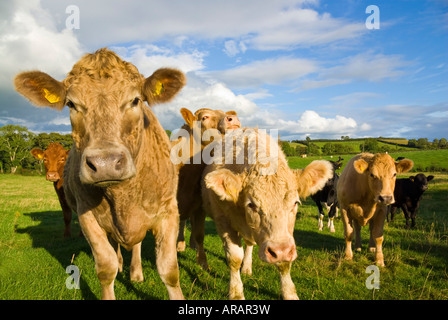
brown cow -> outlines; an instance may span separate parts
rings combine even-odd
[[[357,251],[361,251],[361,227],[369,223],[370,231],[370,236],[369,247],[371,252],[376,252],[375,261],[378,266],[384,266],[384,259],[382,251],[383,233],[383,228],[388,205],[394,203],[394,189],[397,174],[409,171],[413,166],[413,161],[406,159],[396,162],[387,154],[377,154],[363,153],[354,157],[349,161],[341,174],[337,186],[337,194],[343,221],[346,245],[345,254],[345,258],[349,260],[353,259],[353,254],[351,244],[355,232],[356,236],[355,247]]]
[[[233,131],[233,135],[237,142],[235,147],[228,158],[234,158],[228,163],[225,154],[225,144],[233,141],[227,140],[211,144],[203,150],[213,147],[223,150],[221,159],[217,158],[214,163],[205,167],[202,188],[204,208],[215,222],[217,231],[223,242],[227,261],[230,268],[230,276],[229,295],[230,299],[244,299],[243,286],[240,276],[240,269],[245,254],[240,239],[251,246],[259,244],[259,259],[276,265],[280,273],[282,295],[284,299],[298,299],[290,274],[291,263],[297,256],[293,233],[298,205],[300,201],[299,196],[305,197],[321,189],[332,174],[331,164],[327,161],[315,161],[303,170],[291,170],[276,140],[259,130],[246,128]]]
[[[201,163],[194,163],[195,151],[201,156],[201,150],[211,141],[202,139],[202,135],[206,130],[215,129],[219,131],[219,134],[225,134],[226,130],[240,128],[240,123],[235,111],[224,112],[220,110],[214,110],[205,108],[197,110],[194,114],[186,108],[182,108],[181,113],[186,123],[182,128],[188,132],[188,139],[179,143],[190,144],[190,153],[179,165],[179,183],[177,197],[180,216],[180,222],[177,249],[179,251],[185,251],[184,227],[187,219],[191,219],[191,228],[190,247],[197,249],[197,261],[203,268],[208,269],[205,252],[203,247],[205,215],[202,209],[202,204],[200,182],[205,165],[201,158]],[[198,148],[193,144],[199,144]],[[197,137],[193,137],[194,132]],[[193,141],[195,139],[200,141]]]
[[[36,159],[43,160],[46,173],[46,179],[54,184],[54,187],[60,203],[62,210],[65,224],[64,237],[70,237],[71,235],[70,227],[72,216],[72,212],[66,200],[63,188],[63,172],[65,164],[69,151],[64,149],[60,143],[50,143],[45,151],[38,148],[32,148],[31,153]]]
[[[120,245],[134,253],[131,263],[131,279],[143,280],[140,255],[141,243],[149,229],[155,236],[157,269],[171,299],[184,299],[180,286],[176,247],[179,219],[176,197],[178,179],[176,169],[170,159],[170,141],[153,112],[145,105],[144,100],[150,105],[170,101],[185,84],[185,77],[182,72],[172,69],[159,69],[145,79],[133,65],[120,59],[115,53],[104,48],[92,54],[86,54],[73,68],[66,78],[61,82],[42,72],[37,71],[21,73],[15,79],[16,90],[38,106],[47,106],[60,110],[67,104],[70,109],[70,116],[74,146],[69,154],[64,171],[64,190],[69,204],[78,215],[82,230],[92,249],[96,270],[102,289],[102,299],[114,299],[114,282],[117,272],[122,266],[122,261],[117,253]]]

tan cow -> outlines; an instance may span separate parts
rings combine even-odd
[[[205,167],[201,154],[202,150],[211,141],[202,139],[203,134],[207,130],[213,129],[218,130],[219,135],[224,134],[226,130],[240,128],[240,123],[235,111],[224,112],[220,110],[215,110],[204,108],[198,110],[194,113],[184,107],[180,111],[186,123],[182,128],[188,132],[188,139],[185,141],[176,140],[174,144],[181,143],[189,144],[190,154],[182,159],[184,160],[179,165],[179,183],[177,197],[180,216],[180,222],[177,246],[178,251],[185,251],[185,243],[184,230],[187,219],[191,219],[191,228],[190,247],[197,249],[197,261],[203,268],[208,269],[207,259],[203,248],[205,215],[202,209],[202,203],[200,183],[203,170]],[[194,161],[195,153],[201,157],[200,161]]]
[[[36,159],[43,160],[45,168],[47,180],[53,183],[59,201],[62,209],[65,224],[64,237],[71,237],[71,232],[70,227],[72,216],[72,209],[68,206],[63,189],[63,172],[69,150],[65,150],[61,144],[57,143],[50,143],[45,151],[38,148],[32,148],[31,153]]]
[[[123,265],[118,253],[121,244],[127,250],[133,250],[131,265],[131,280],[143,281],[140,256],[141,244],[148,230],[152,230],[156,241],[156,263],[159,274],[167,288],[170,299],[184,299],[180,286],[176,247],[179,219],[176,197],[178,179],[176,169],[170,160],[170,141],[153,112],[145,105],[144,100],[150,105],[170,101],[185,84],[185,77],[182,72],[172,69],[159,69],[147,78],[143,77],[134,65],[122,60],[113,52],[107,49],[101,49],[92,54],[87,54],[76,63],[66,78],[61,82],[40,71],[24,72],[15,77],[15,89],[37,106],[47,106],[60,110],[66,105],[70,108],[70,116],[74,145],[68,157],[64,172],[64,190],[69,204],[78,215],[82,230],[92,249],[96,270],[102,289],[102,299],[114,299],[114,282],[117,272]]]
[[[413,161],[406,159],[396,162],[387,154],[378,154],[362,153],[352,158],[347,164],[340,176],[337,186],[337,194],[343,221],[346,245],[345,254],[345,258],[349,260],[353,258],[353,254],[351,246],[354,234],[356,234],[355,247],[357,251],[361,251],[361,227],[369,223],[370,231],[370,236],[369,247],[371,252],[376,252],[375,261],[378,266],[384,266],[384,259],[382,249],[384,221],[386,217],[387,205],[394,203],[394,189],[397,174],[409,171],[413,166]]]
[[[294,171],[289,168],[285,156],[279,147],[277,141],[267,134],[259,130],[246,128],[232,131],[233,136],[237,143],[226,160],[225,143],[231,143],[231,139],[211,144],[205,148],[204,152],[211,148],[222,149],[222,158],[217,158],[205,168],[202,189],[204,208],[215,222],[217,231],[223,242],[227,261],[230,269],[229,299],[244,299],[243,286],[240,276],[240,269],[244,256],[241,240],[250,245],[259,245],[259,256],[261,260],[276,265],[280,273],[282,295],[284,299],[298,299],[290,274],[291,263],[297,256],[293,233],[298,205],[300,201],[299,196],[305,197],[321,189],[332,174],[331,164],[327,161],[315,161],[303,170]]]

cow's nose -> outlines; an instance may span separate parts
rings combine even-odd
[[[283,243],[271,243],[266,246],[265,251],[265,256],[268,263],[287,262],[291,262],[297,257],[296,248],[295,244],[288,241]]]
[[[94,184],[100,186],[106,186],[117,183],[135,176],[135,166],[130,156],[125,152],[106,152],[103,150],[94,150],[85,150],[83,163],[80,176],[83,183]]]
[[[380,195],[378,198],[379,202],[380,202],[387,205],[394,203],[394,197],[390,195]]]
[[[232,127],[236,127],[240,126],[240,124],[239,119],[235,116],[228,116],[225,118],[226,126],[227,128]]]
[[[55,182],[59,180],[60,178],[59,174],[57,173],[59,172],[55,172],[51,171],[52,172],[47,172],[46,176],[46,180],[53,182]]]

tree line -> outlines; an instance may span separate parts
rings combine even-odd
[[[287,156],[298,156],[307,155],[311,156],[330,155],[351,154],[361,152],[369,152],[373,153],[398,151],[403,149],[402,147],[414,148],[424,150],[433,149],[448,149],[448,143],[446,138],[435,139],[431,142],[426,138],[410,139],[406,145],[388,141],[383,138],[373,138],[351,139],[347,136],[342,136],[341,141],[324,139],[325,140],[312,140],[308,137],[304,140],[292,140],[291,143],[298,143],[295,147],[287,141],[282,141],[281,144],[282,149]],[[317,145],[316,142],[326,143],[321,146]],[[348,144],[347,141],[351,141],[352,143]],[[360,148],[355,149],[354,145]],[[355,144],[359,141],[359,145]]]

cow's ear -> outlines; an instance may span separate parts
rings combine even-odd
[[[427,180],[428,182],[434,179],[434,176],[433,175],[429,175],[427,178]]]
[[[234,174],[228,169],[218,169],[220,170],[213,171],[207,174],[204,179],[206,187],[210,189],[222,200],[231,201],[235,203],[238,201],[239,195],[242,189],[242,181],[240,177]]]
[[[193,128],[193,123],[195,119],[195,117],[191,111],[185,108],[181,108],[180,112],[187,125],[191,128]]]
[[[396,163],[396,169],[398,173],[403,173],[407,172],[412,169],[412,168],[414,164],[412,160],[407,159],[403,159]]]
[[[44,151],[41,151],[43,150],[36,148],[34,148],[30,151],[34,158],[35,157],[37,159],[42,160],[44,157]]]
[[[368,167],[368,163],[366,161],[362,159],[359,159],[353,162],[355,163],[353,164],[355,169],[358,173],[362,174],[366,171]]]
[[[312,195],[323,188],[328,180],[333,176],[333,169],[332,165],[329,161],[321,160],[315,160],[309,164],[304,170],[299,169],[294,171],[295,173],[298,185],[298,192],[300,197],[305,198],[310,195]]]
[[[153,105],[157,103],[162,103],[167,102],[174,98],[179,91],[186,83],[186,77],[180,70],[166,68],[162,68],[157,70],[149,77],[145,79],[143,84],[142,91],[145,99],[149,105]]]
[[[47,74],[39,71],[32,71],[30,72],[24,72],[17,75],[14,80],[15,90],[30,100],[33,105],[40,107],[50,107],[61,111],[65,105],[66,91],[65,85],[61,82],[56,80]]]

